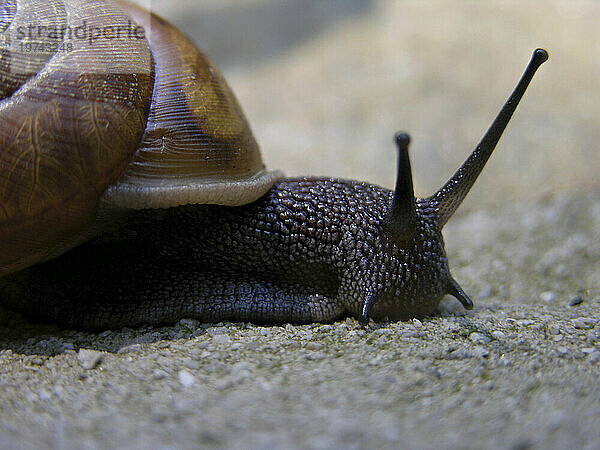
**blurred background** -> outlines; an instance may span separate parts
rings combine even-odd
[[[481,203],[495,204],[572,190],[597,190],[600,186],[600,130],[600,1],[490,1],[312,0],[146,0],[139,2],[179,27],[218,64],[242,104],[268,166],[283,169],[288,176],[324,175],[365,180],[391,188],[395,181],[395,153],[391,138],[396,130],[407,130],[412,136],[411,154],[417,196],[428,196],[446,181],[470,153],[512,90],[536,47],[542,46],[550,51],[550,60],[539,71],[475,189],[465,204],[464,210],[477,209]]]

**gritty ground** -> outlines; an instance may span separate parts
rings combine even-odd
[[[413,133],[412,156],[418,194],[425,195],[440,186],[469,152],[511,89],[535,46],[547,46],[552,58],[542,69],[472,194],[444,230],[451,271],[476,304],[468,313],[453,298],[447,298],[436,315],[419,321],[368,324],[364,329],[352,318],[329,324],[264,327],[246,323],[203,324],[187,318],[172,326],[114,330],[94,334],[29,323],[9,311],[0,310],[0,448],[409,448],[597,448],[600,437],[600,198],[598,145],[600,77],[597,61],[600,8],[595,2],[426,2],[375,1],[329,2],[353,6],[349,12],[309,11],[321,2],[302,1],[310,29],[288,43],[289,26],[273,26],[279,47],[257,55],[248,47],[233,54],[246,69],[228,60],[220,61],[240,98],[270,166],[284,168],[288,174],[325,174],[369,180],[390,187],[393,183],[391,135],[400,127]],[[227,14],[212,0],[191,13],[177,2],[153,2],[195,38],[196,20],[211,11],[208,24]],[[299,23],[294,1],[248,0],[242,18],[260,21],[250,29],[263,30],[260,20],[270,10],[269,23],[286,14]],[[265,36],[251,36],[239,41],[265,42]],[[241,26],[218,25],[228,33]]]
[[[458,303],[449,297],[437,315],[426,319],[395,323],[373,323],[362,329],[353,318],[331,324],[263,327],[245,323],[201,324],[194,320],[183,320],[173,327],[112,330],[94,334],[30,325],[5,311],[0,328],[0,432],[2,447],[107,448],[115,447],[188,448],[196,446],[239,448],[484,448],[596,448],[599,441],[600,401],[600,283],[597,263],[600,259],[600,195],[594,194],[568,195],[460,215],[446,232],[452,271],[475,301],[475,309],[465,314]]]

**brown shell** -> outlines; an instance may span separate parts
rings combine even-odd
[[[97,226],[98,216],[115,207],[137,208],[166,207],[189,203],[244,204],[262,196],[281,174],[264,170],[259,150],[237,101],[216,68],[180,33],[160,19],[141,9],[127,4],[118,6],[107,0],[73,0],[33,1],[7,0],[0,8],[0,172],[0,274],[11,272],[57,255],[87,239]],[[23,25],[50,24],[60,30],[87,27],[87,40],[73,36],[52,43],[47,36],[23,35]],[[129,35],[123,39],[105,38],[91,39],[92,28],[106,31],[107,27],[129,29]],[[64,46],[50,56],[40,45],[57,44]],[[150,43],[138,36],[143,33]]]
[[[233,206],[252,202],[264,194],[282,174],[266,171],[258,147],[240,106],[231,90],[215,65],[180,32],[158,17],[132,4],[122,4],[124,8],[139,25],[152,32],[147,35],[155,62],[155,83],[150,114],[140,147],[118,183],[107,190],[103,199],[114,205],[131,208],[156,208],[192,203],[213,203]]]

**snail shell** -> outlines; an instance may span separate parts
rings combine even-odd
[[[163,208],[191,203],[239,205],[254,201],[265,193],[282,174],[265,170],[258,147],[239,104],[215,65],[183,35],[161,19],[134,5],[107,1],[57,0],[50,2],[30,0],[7,0],[0,7],[0,249],[0,274],[12,272],[58,255],[86,240],[105,222],[122,209]],[[45,33],[51,30],[73,33],[54,43]],[[124,32],[117,39],[113,33],[120,28]],[[97,29],[104,34],[93,40]]]

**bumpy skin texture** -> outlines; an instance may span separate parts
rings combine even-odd
[[[450,276],[441,233],[435,224],[434,212],[424,200],[417,200],[418,232],[407,242],[394,242],[383,230],[384,219],[392,200],[393,192],[370,184],[332,179],[288,179],[279,182],[257,202],[241,207],[191,205],[162,210],[144,210],[132,213],[119,225],[94,241],[73,250],[59,258],[0,279],[0,295],[8,305],[37,320],[54,322],[64,326],[95,329],[173,322],[187,316],[205,321],[242,320],[257,322],[327,322],[347,314],[360,317],[366,298],[375,294],[376,301],[369,314],[373,318],[404,319],[431,313],[448,290]]]

